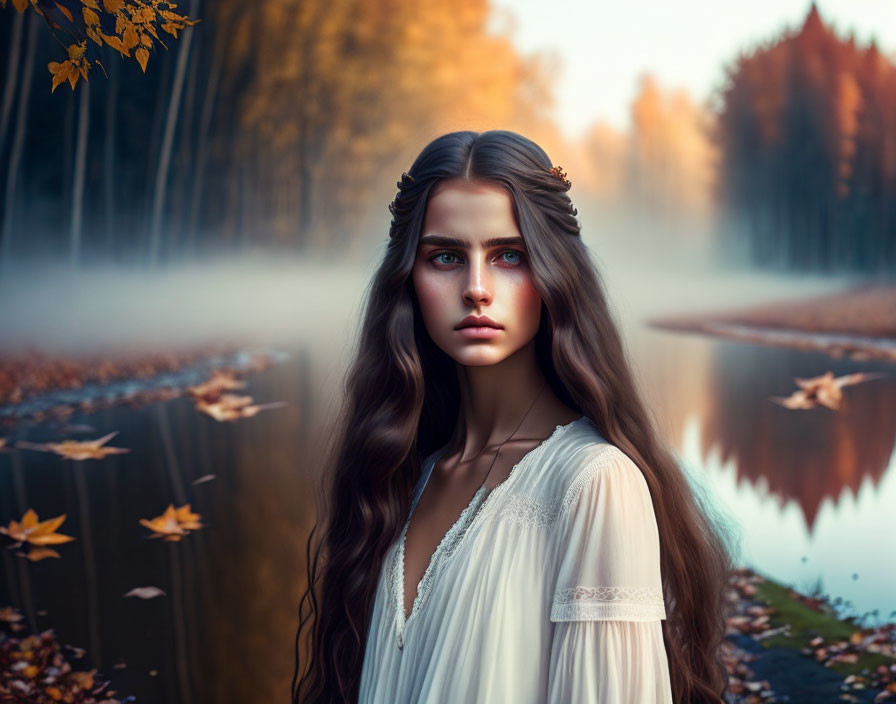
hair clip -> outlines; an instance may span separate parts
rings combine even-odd
[[[567,173],[563,171],[562,167],[558,165],[551,168],[550,171],[553,175],[561,180],[565,184],[567,188],[571,188],[571,181],[567,177]]]

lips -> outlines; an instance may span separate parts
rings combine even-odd
[[[501,325],[486,316],[478,316],[470,315],[465,318],[457,325],[455,329],[460,329],[468,327],[486,327],[498,329],[502,329]]]

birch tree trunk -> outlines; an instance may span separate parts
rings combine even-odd
[[[4,268],[9,266],[12,249],[12,243],[15,199],[18,174],[24,151],[30,93],[35,57],[38,24],[40,21],[36,12],[29,12],[26,55],[23,71],[20,96],[16,119],[16,127],[7,172],[3,219],[0,225],[0,263]]]
[[[12,26],[9,48],[9,55],[7,63],[7,76],[4,87],[2,107],[0,107],[0,156],[3,152],[3,148],[17,82],[22,39],[22,29],[24,21],[24,13],[17,12]]]
[[[201,110],[195,168],[186,236],[186,250],[191,256],[195,253],[198,223],[204,183],[209,135],[215,102],[223,60],[223,50],[224,42],[222,30],[220,28],[215,34],[215,40],[212,58],[211,72],[208,80]]]
[[[72,192],[72,204],[70,234],[70,263],[72,267],[76,267],[80,258],[83,220],[83,208],[84,186],[86,166],[87,144],[89,136],[90,106],[89,87],[88,81],[82,81],[80,87],[78,122],[78,128]]]
[[[119,78],[119,61],[112,61],[109,68],[110,74],[105,114],[104,176],[105,234],[105,257],[110,258],[113,246],[113,236],[116,231],[117,220],[115,202],[115,186],[117,123],[116,125]]]
[[[182,36],[179,47],[174,80],[169,101],[165,127],[156,176],[154,193],[152,223],[150,236],[149,263],[152,268],[158,264],[161,243],[161,225],[165,203],[167,179],[174,134],[177,122],[190,47],[194,30],[186,30]],[[195,17],[198,8],[199,0],[191,0],[188,16]]]

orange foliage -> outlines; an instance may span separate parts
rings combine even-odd
[[[7,535],[17,541],[17,545],[27,542],[34,546],[28,554],[18,553],[33,561],[37,561],[49,557],[60,557],[58,552],[46,546],[55,545],[75,540],[74,537],[57,533],[56,529],[65,521],[66,514],[39,522],[37,513],[29,508],[22,518],[21,522],[11,521],[8,527],[0,526],[0,532]]]
[[[154,531],[150,538],[162,537],[167,541],[179,541],[181,537],[188,534],[190,530],[195,530],[203,527],[199,520],[201,518],[200,514],[191,512],[189,503],[176,509],[173,504],[169,504],[164,513],[151,519],[139,519],[140,524]]]
[[[14,7],[21,13],[30,5],[54,29],[64,30],[67,35],[85,39],[67,45],[68,60],[60,62],[49,62],[48,67],[53,77],[51,91],[67,80],[73,88],[80,77],[87,81],[87,73],[92,64],[86,56],[88,38],[97,45],[108,44],[127,58],[135,47],[134,56],[144,72],[149,58],[149,49],[153,47],[153,39],[164,47],[158,33],[158,28],[177,38],[177,32],[198,22],[175,12],[176,4],[165,0],[103,0],[102,7],[97,0],[70,0],[66,3],[54,2],[54,6],[71,26],[64,28],[34,0],[13,0]],[[115,29],[108,33],[103,30],[103,23]],[[78,11],[73,14],[66,4],[77,6]],[[7,0],[0,0],[0,7],[5,7]]]
[[[711,188],[714,154],[707,130],[708,114],[694,103],[684,90],[665,93],[651,75],[644,75],[641,80],[638,94],[631,107],[632,124],[631,169],[628,186],[633,197],[642,204],[665,214],[689,212],[706,213],[711,205]]]
[[[394,192],[395,174],[402,172],[421,145],[440,132],[461,129],[483,130],[497,127],[518,130],[545,145],[561,142],[549,115],[553,102],[549,85],[557,64],[547,56],[520,57],[509,38],[486,30],[491,10],[487,0],[460,0],[422,4],[408,0],[389,3],[355,3],[344,0],[270,0],[258,6],[255,22],[235,22],[225,76],[246,75],[235,67],[251,67],[251,85],[232,87],[243,95],[239,149],[249,173],[245,184],[234,183],[232,203],[252,202],[255,231],[266,230],[274,237],[299,237],[324,248],[336,247],[358,233],[373,211],[380,218]],[[573,162],[555,151],[551,156],[568,167],[575,185]]]

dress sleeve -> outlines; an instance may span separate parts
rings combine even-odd
[[[661,579],[659,535],[649,490],[639,467],[619,449],[614,446],[606,448],[579,473],[564,497],[557,526],[560,555],[553,591],[550,620],[556,623],[552,639],[549,675],[549,703],[578,702],[645,704],[672,704],[671,687],[661,621],[666,618]]]

